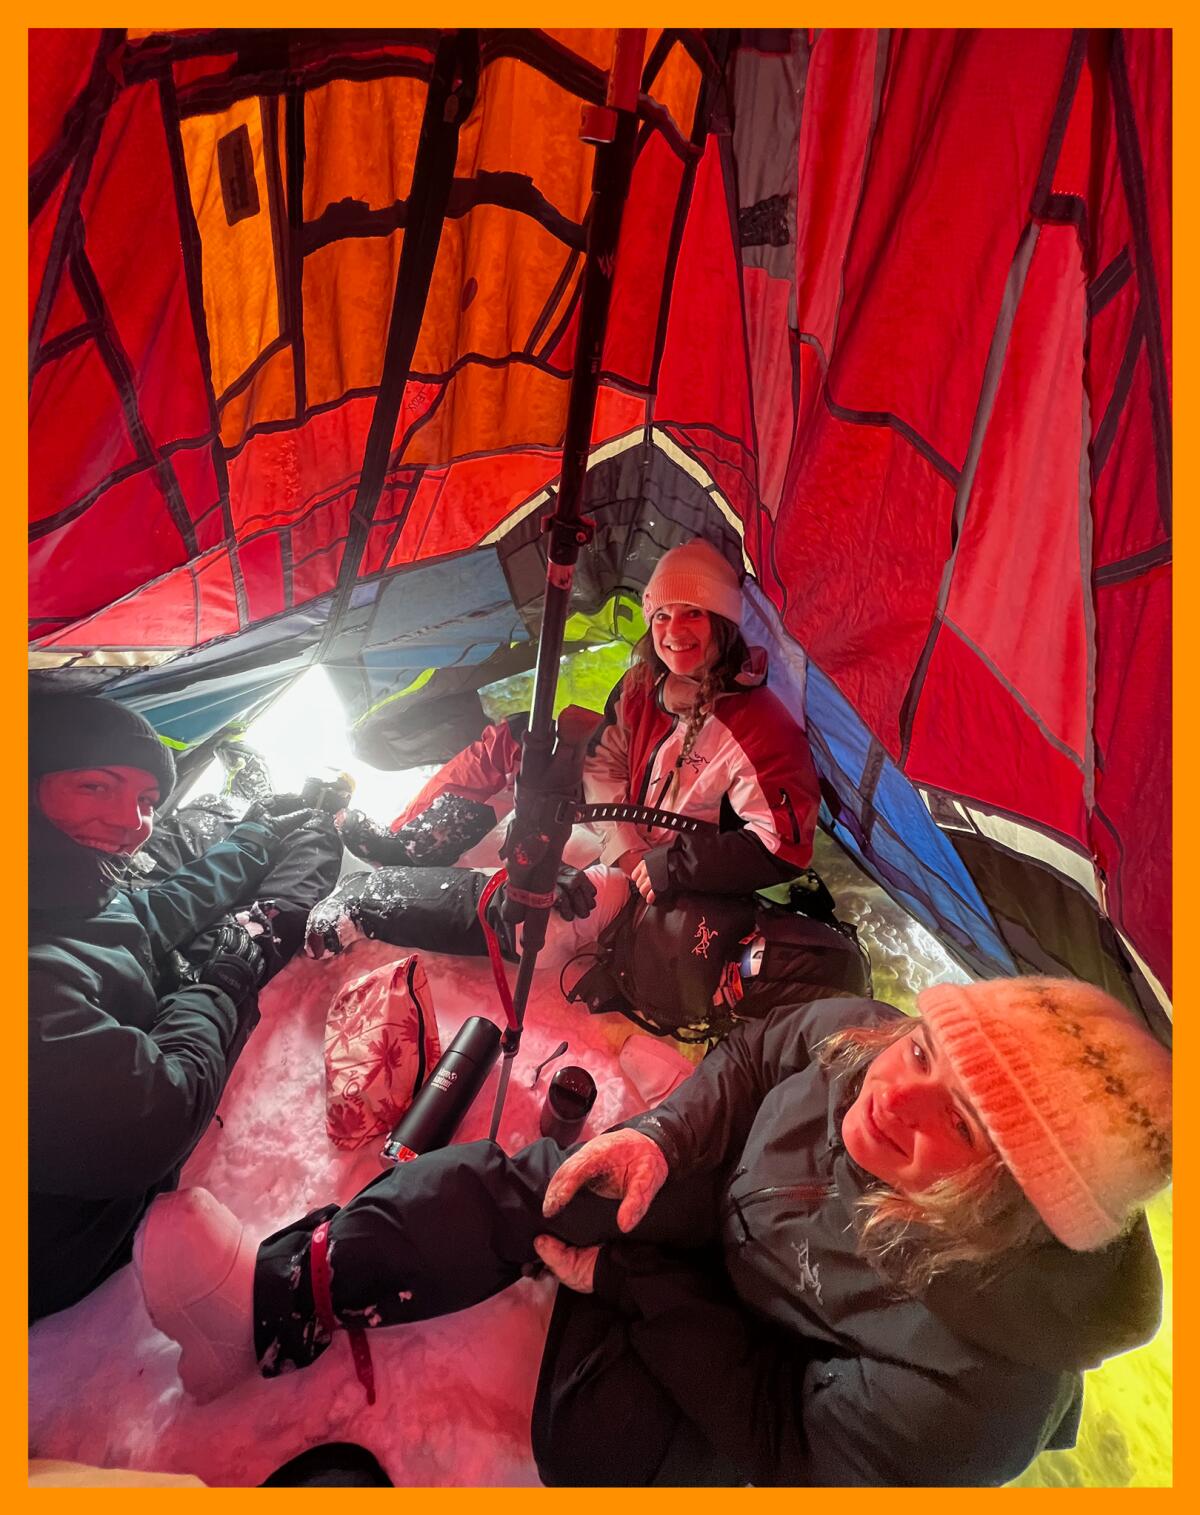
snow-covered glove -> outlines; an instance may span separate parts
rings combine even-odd
[[[301,809],[315,809],[315,805],[300,791],[287,791],[270,794],[255,802],[266,813],[270,815],[288,814]]]
[[[668,1176],[668,1161],[659,1146],[647,1136],[630,1128],[604,1133],[590,1140],[562,1164],[549,1183],[544,1197],[543,1214],[549,1219],[560,1213],[581,1188],[590,1188],[602,1197],[620,1200],[617,1221],[620,1231],[629,1232],[644,1218],[653,1199]]]
[[[563,863],[559,869],[555,887],[554,911],[565,920],[582,919],[590,915],[596,904],[596,887],[585,871]]]
[[[263,983],[269,982],[286,964],[283,947],[275,931],[274,922],[279,913],[278,907],[269,902],[265,905],[255,900],[247,909],[237,911],[234,917],[235,922],[246,929],[261,951],[264,961]]]
[[[213,951],[196,969],[196,982],[213,986],[225,992],[236,1005],[251,997],[263,981],[266,970],[265,959],[255,939],[240,925],[225,925],[216,930]]]
[[[298,807],[299,796],[294,795],[277,795],[266,801],[257,801],[248,808],[242,821],[253,821],[263,826],[272,833],[276,845],[293,832],[314,819],[318,813],[310,807]]]
[[[372,935],[363,917],[359,895],[371,876],[369,872],[356,872],[342,878],[334,892],[316,904],[310,912],[305,931],[305,954],[313,959],[339,954],[355,941]]]
[[[229,939],[223,933],[234,930],[243,930],[250,937],[262,960],[262,968],[259,980],[260,986],[276,975],[286,965],[281,945],[274,931],[271,912],[257,901],[246,909],[239,910],[219,924],[197,935],[176,954],[179,960],[177,975],[180,982],[195,982],[200,968],[213,956],[222,950]]]
[[[369,862],[415,866],[449,866],[486,836],[496,824],[496,813],[490,805],[454,794],[444,794],[437,797],[426,810],[394,831],[357,810],[346,811],[339,828],[344,846],[355,856]]]
[[[315,775],[306,780],[298,797],[300,805],[307,806],[332,816],[344,812],[355,789],[355,780],[344,771],[335,774]]]

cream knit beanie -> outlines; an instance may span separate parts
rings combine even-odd
[[[742,598],[737,574],[720,552],[705,539],[695,538],[664,554],[655,567],[643,596],[643,610],[648,623],[656,610],[667,604],[679,603],[693,605],[740,625],[742,610]]]
[[[1169,1182],[1171,1167],[1171,1055],[1132,1014],[1104,991],[1076,980],[1030,977],[926,988],[918,997],[918,1008],[1011,1173],[1050,1230],[1069,1248],[1082,1251],[1099,1248],[1118,1236],[1132,1213]]]

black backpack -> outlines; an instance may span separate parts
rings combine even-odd
[[[772,904],[755,896],[677,894],[667,903],[651,905],[635,896],[597,941],[592,964],[567,993],[568,1000],[584,1003],[592,1013],[620,1012],[651,1033],[687,1043],[716,1042],[741,1019],[762,1017],[777,1005],[837,996],[870,997],[870,967],[853,927],[835,918],[832,899],[818,879],[817,887],[794,891],[789,906]],[[740,966],[753,941],[762,937],[762,956],[752,977],[744,977]],[[806,904],[814,907],[814,914],[803,913]]]

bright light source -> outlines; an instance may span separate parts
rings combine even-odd
[[[384,822],[390,821],[436,769],[436,763],[398,772],[379,771],[353,755],[343,707],[324,668],[316,667],[299,676],[246,732],[245,742],[265,759],[275,793],[298,791],[307,777],[332,769],[350,774],[356,785],[353,806]],[[226,774],[215,759],[190,787],[184,801],[222,790]]]

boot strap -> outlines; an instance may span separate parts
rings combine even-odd
[[[333,1310],[328,1249],[329,1222],[325,1221],[317,1228],[312,1237],[310,1253],[310,1266],[314,1303],[319,1323],[331,1336],[340,1327]],[[357,1377],[365,1390],[368,1405],[374,1405],[376,1398],[374,1372],[370,1349],[365,1330],[360,1327],[346,1327]]]

